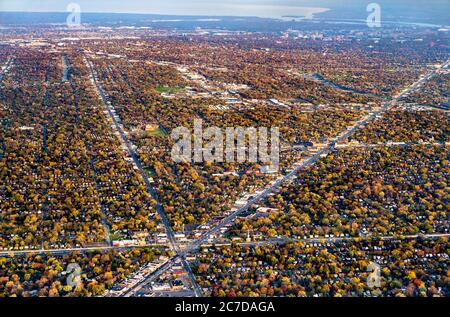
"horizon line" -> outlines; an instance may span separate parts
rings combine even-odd
[[[139,12],[103,12],[85,11],[81,11],[81,14],[115,14],[119,15],[124,14],[146,15],[165,16],[191,17],[212,17],[235,18],[248,18],[269,19],[276,20],[281,19],[274,17],[262,17],[254,15],[218,15],[210,14],[212,15],[198,14],[194,15],[190,14],[185,15],[179,14],[165,14],[161,13]],[[21,13],[28,14],[51,13],[65,14],[64,13],[70,14],[72,11],[19,11],[9,10],[5,11],[0,9],[0,13]],[[295,17],[302,18],[306,16],[297,16]],[[285,17],[293,17],[291,16],[281,16],[281,18]]]

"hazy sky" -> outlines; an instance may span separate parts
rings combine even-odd
[[[72,2],[80,5],[82,11],[87,12],[109,12],[132,13],[144,13],[186,15],[242,15],[263,16],[300,15],[324,11],[310,1],[294,0],[182,0],[78,0],[0,0],[0,11],[26,11],[30,12],[49,11],[65,11],[68,4]]]
[[[208,15],[261,16],[259,17],[290,15],[303,15],[309,13],[320,12],[322,8],[332,8],[343,7],[358,10],[364,9],[370,2],[377,2],[385,8],[390,7],[410,8],[414,6],[428,9],[436,4],[448,4],[450,0],[0,0],[0,11],[26,11],[30,12],[49,11],[65,11],[68,4],[72,2],[78,3],[84,12],[110,12],[133,13],[147,13],[175,15]]]

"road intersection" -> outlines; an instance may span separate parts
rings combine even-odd
[[[296,177],[299,171],[306,169],[314,165],[319,159],[335,150],[335,144],[342,141],[346,140],[356,132],[361,129],[370,122],[374,120],[396,105],[399,100],[406,94],[418,88],[441,70],[449,65],[450,61],[447,61],[438,68],[431,71],[393,97],[393,99],[385,103],[377,110],[365,116],[338,136],[335,140],[311,156],[302,161],[294,170],[282,178],[276,181],[258,195],[249,200],[246,204],[226,217],[215,226],[205,233],[199,238],[190,244],[186,249],[169,259],[166,266],[165,264],[148,276],[141,282],[126,292],[124,296],[131,296],[144,287],[148,285],[167,270],[175,263],[180,260],[184,263],[186,255],[197,250],[203,245],[208,243],[210,237],[220,232],[222,228],[234,222],[239,216],[248,211],[251,206],[261,201],[284,183]]]
[[[175,264],[181,263],[189,278],[196,296],[202,296],[202,291],[197,284],[190,266],[186,259],[187,255],[196,251],[203,246],[210,246],[215,240],[211,238],[220,233],[223,228],[233,223],[239,216],[248,211],[251,206],[261,201],[276,190],[284,183],[297,177],[299,171],[309,168],[322,158],[336,149],[336,144],[347,139],[370,122],[381,116],[388,110],[397,105],[398,101],[407,94],[417,89],[441,70],[449,65],[450,61],[447,61],[438,68],[433,70],[395,96],[389,101],[384,103],[379,109],[366,115],[318,151],[309,155],[302,161],[296,164],[296,168],[291,172],[273,182],[257,195],[249,200],[245,205],[230,214],[182,250],[175,238],[175,235],[162,206],[158,199],[156,191],[151,184],[145,171],[124,132],[121,126],[116,120],[112,110],[114,109],[97,79],[97,73],[86,55],[86,62],[92,75],[91,79],[106,109],[113,124],[113,129],[118,133],[130,156],[136,169],[141,175],[149,193],[157,201],[156,210],[166,230],[170,248],[174,254],[170,259],[150,274],[146,276],[144,280],[125,292],[122,296],[132,296],[141,289],[154,281],[157,277],[166,272]],[[97,246],[77,248],[45,249],[13,250],[0,251],[0,256],[13,255],[22,255],[32,253],[50,253],[56,255],[79,251],[84,252],[97,250],[126,249],[137,247],[165,247],[159,244],[149,244],[142,246]],[[343,240],[354,239],[354,237],[333,237],[331,238],[316,238],[295,240],[287,238],[252,242],[244,242],[238,244],[254,246],[275,243],[282,243],[302,241],[307,243],[324,241],[335,242]],[[420,237],[431,238],[448,237],[450,234],[430,234],[424,235],[404,236],[411,239]],[[374,237],[372,238],[388,239],[399,238],[396,236]],[[8,59],[7,68],[11,65],[12,61]],[[358,238],[371,238],[370,236]],[[216,242],[217,246],[223,245]]]

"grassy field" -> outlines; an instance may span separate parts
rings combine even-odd
[[[174,87],[160,86],[156,88],[156,91],[160,93],[173,94],[179,93],[184,91],[184,88],[180,87]]]
[[[146,131],[145,134],[146,137],[162,137],[166,136],[166,133],[160,128],[157,129],[153,131]]]

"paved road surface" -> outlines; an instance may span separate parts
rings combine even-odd
[[[230,246],[234,244],[242,246],[261,246],[273,244],[282,244],[299,242],[308,243],[315,243],[328,242],[332,243],[344,241],[350,241],[355,239],[364,240],[370,239],[391,240],[402,238],[409,239],[415,239],[419,238],[430,239],[450,237],[450,233],[437,233],[433,234],[426,234],[406,235],[400,236],[402,235],[392,236],[394,235],[384,236],[365,236],[353,237],[349,236],[343,237],[322,237],[312,238],[298,239],[283,237],[285,238],[276,238],[267,240],[246,242],[241,242],[233,243],[228,241],[223,243],[219,242],[212,244],[205,244],[201,247],[209,247],[216,246],[214,247]]]
[[[114,249],[118,250],[123,249],[128,249],[148,247],[167,247],[166,245],[160,244],[147,244],[140,246],[95,246],[91,247],[71,248],[47,249],[39,249],[17,250],[6,250],[0,251],[0,256],[18,256],[28,254],[34,254],[43,253],[48,254],[61,255],[68,254],[72,252],[86,252],[98,250],[110,250]]]
[[[196,251],[202,244],[206,244],[211,236],[220,232],[223,227],[235,221],[237,217],[247,211],[250,206],[258,202],[266,197],[276,189],[283,183],[297,176],[298,171],[304,169],[308,168],[316,163],[322,156],[327,154],[334,150],[334,141],[326,147],[322,149],[307,159],[295,170],[276,182],[266,189],[260,194],[252,199],[245,205],[225,218],[217,225],[203,235],[189,246],[186,250],[170,259],[169,262],[175,262],[180,256],[183,257],[188,253]],[[389,101],[384,104],[376,111],[364,117],[358,121],[350,128],[337,137],[335,141],[337,143],[347,139],[357,131],[365,126],[365,125],[397,104],[398,100],[407,93],[419,87],[425,82],[431,78],[441,70],[449,65],[450,61],[446,61],[440,68],[429,72],[428,74],[411,85],[395,96]],[[150,276],[141,283],[137,285],[127,293],[127,296],[131,296],[138,290],[152,282],[154,276],[158,276],[171,267],[171,264],[158,269]]]
[[[95,86],[108,112],[110,117],[114,124],[116,131],[119,132],[120,136],[128,151],[134,163],[141,175],[145,183],[149,193],[157,202],[156,209],[166,230],[166,232],[172,251],[179,255],[180,250],[177,242],[175,238],[174,232],[169,222],[157,195],[156,191],[151,184],[148,177],[130,143],[124,133],[121,127],[115,118],[111,110],[112,106],[111,106],[101,85],[97,80],[97,75],[91,62],[87,60]],[[195,280],[195,277],[192,272],[189,265],[185,259],[181,257],[182,264],[191,281],[191,283],[197,296],[202,296],[202,293]]]

